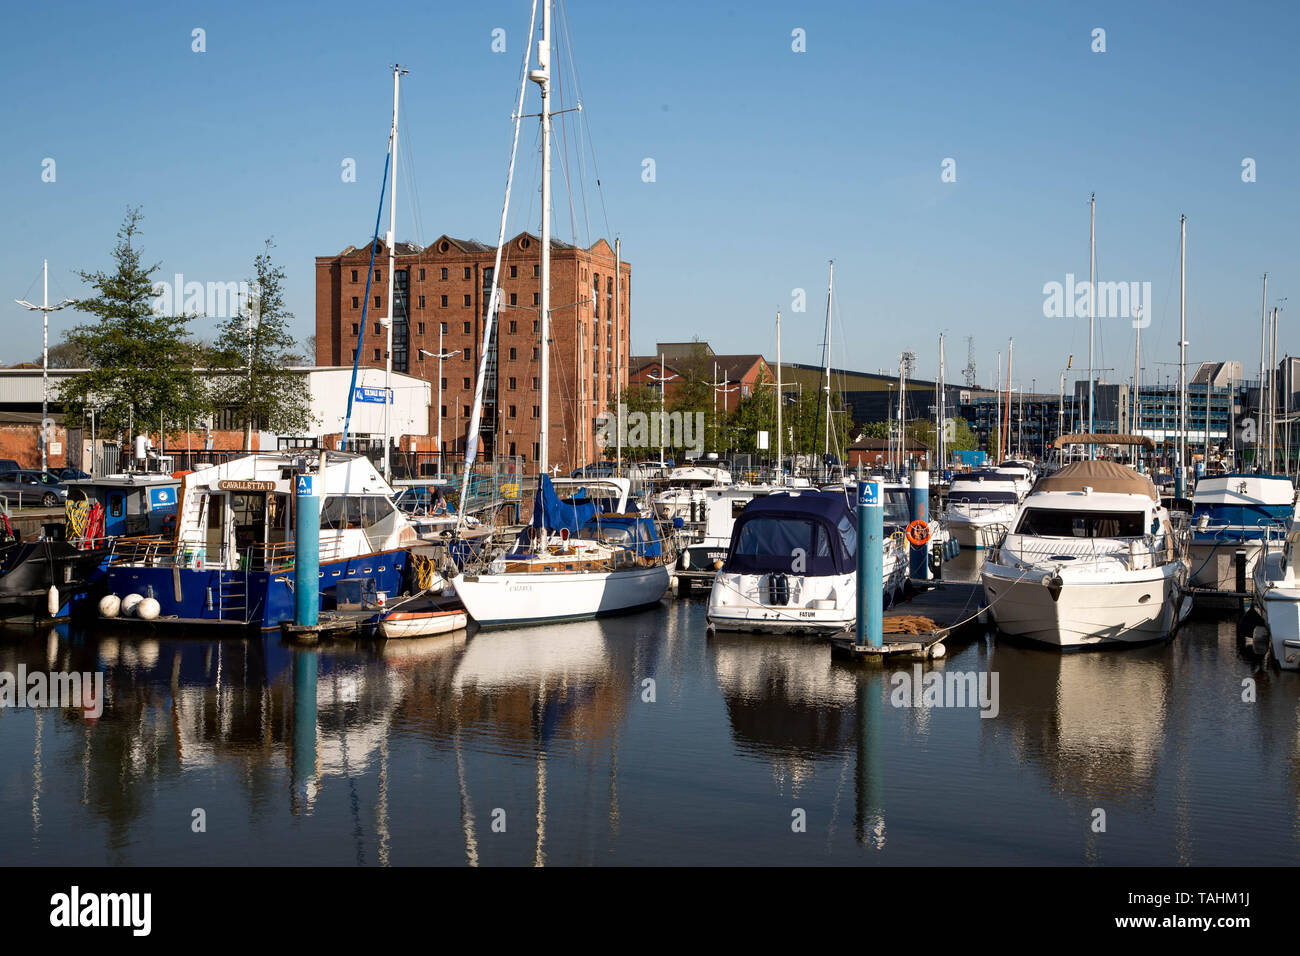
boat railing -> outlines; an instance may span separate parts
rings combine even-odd
[[[1002,565],[1039,567],[1049,565],[1072,566],[1119,563],[1129,570],[1143,570],[1163,565],[1174,559],[1179,550],[1177,536],[1162,533],[1137,537],[1115,538],[1056,538],[1048,539],[1007,533],[990,553],[988,560]]]
[[[205,566],[225,567],[225,554],[208,556],[206,548],[187,542],[177,542],[174,537],[162,535],[117,537],[112,541],[108,560],[111,565],[153,568],[178,567],[200,569]],[[254,543],[240,550],[236,567],[227,570],[261,571],[277,574],[294,568],[295,543],[291,540],[281,542]],[[319,545],[320,561],[336,560],[344,556],[342,536],[322,537]]]

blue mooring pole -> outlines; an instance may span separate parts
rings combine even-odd
[[[316,483],[321,477],[309,474],[299,474],[294,477],[296,513],[294,533],[295,555],[294,593],[295,599],[295,625],[314,627],[318,623],[319,605],[319,546],[320,498],[316,493]]]
[[[928,522],[929,472],[922,470],[912,471],[910,493],[910,520]],[[930,578],[928,556],[929,542],[920,547],[909,544],[910,563],[909,572],[912,579],[923,580]]]
[[[859,481],[858,486],[857,523],[858,529],[856,646],[879,648],[883,646],[883,495],[880,481]]]

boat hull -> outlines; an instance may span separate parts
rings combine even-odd
[[[786,634],[833,635],[852,629],[856,626],[857,588],[856,574],[829,576],[824,578],[789,576],[796,579],[796,603],[779,604],[763,602],[754,596],[770,593],[771,575],[744,575],[719,572],[714,582],[707,613],[708,624],[716,631]],[[892,597],[900,592],[906,578],[906,562],[896,551],[886,556],[882,580],[883,604],[888,607]],[[817,607],[828,602],[831,607]]]
[[[1182,596],[1178,565],[1164,565],[1145,572],[1130,572],[1120,580],[1072,581],[1066,576],[1056,595],[1042,581],[1050,570],[1030,571],[986,565],[980,573],[990,617],[1002,633],[1059,648],[1114,647],[1149,643],[1166,639],[1176,627]]]
[[[669,573],[666,565],[657,565],[598,572],[561,572],[461,574],[451,580],[470,617],[482,628],[492,628],[588,619],[630,611],[656,604],[669,588]]]
[[[400,613],[390,614],[381,619],[378,626],[380,634],[386,639],[404,639],[433,636],[447,633],[466,628],[468,624],[468,613],[463,610],[445,610],[447,611]]]
[[[154,624],[232,624],[271,629],[294,619],[294,570],[276,572],[231,570],[215,568],[151,567],[121,564],[110,566],[107,572],[107,591],[122,598],[131,593],[154,597],[160,604],[160,613]],[[328,607],[338,583],[349,580],[375,580],[375,590],[394,595],[404,590],[409,554],[404,550],[393,550],[320,563],[319,571],[322,608]]]

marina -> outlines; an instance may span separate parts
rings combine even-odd
[[[771,867],[886,868],[856,911],[912,947],[968,946],[973,924],[952,878],[997,884],[1000,945],[1179,928],[1249,945],[1226,931],[1285,926],[1286,868],[1300,866],[1300,364],[1287,309],[1297,270],[1289,65],[1300,9],[1252,0],[1239,12],[1188,1],[1098,7],[1085,18],[1041,4],[905,4],[869,11],[842,0],[677,7],[542,0],[365,11],[327,0],[303,11],[232,0],[190,23],[173,11],[60,6],[10,15],[12,128],[0,273],[8,335],[0,344],[0,863],[17,876],[11,923],[75,943],[145,938],[192,946],[201,909],[238,885],[276,901],[263,913],[225,906],[240,928],[286,922],[308,947],[425,928],[430,899],[462,869],[604,868],[593,904],[612,913],[661,868],[729,869],[656,923],[674,932],[691,914],[771,897]],[[474,880],[530,882],[526,895],[485,884],[461,922],[516,930],[555,922],[554,877],[497,872]],[[915,926],[926,902],[954,914]]]

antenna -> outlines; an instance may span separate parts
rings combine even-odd
[[[968,388],[975,388],[977,383],[974,344],[974,336],[968,336],[968,359],[967,364],[962,371],[965,383]]]

